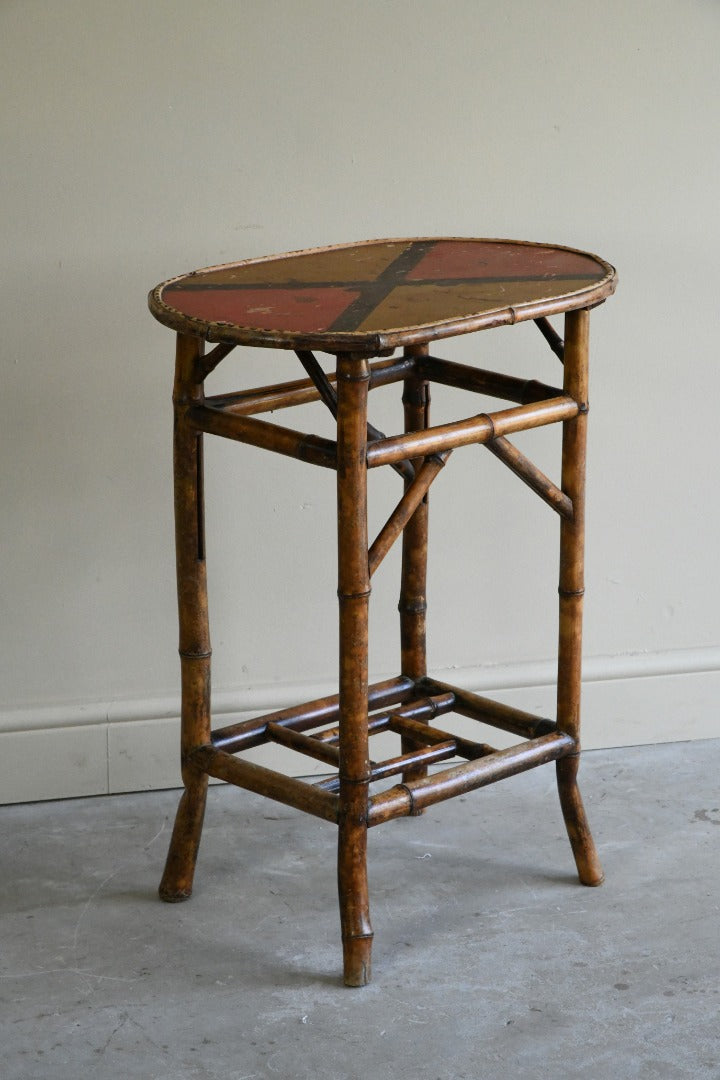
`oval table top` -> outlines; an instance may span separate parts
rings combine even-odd
[[[560,246],[503,240],[452,238],[417,238],[381,240],[307,250],[201,269],[160,283],[149,295],[149,309],[159,321],[177,331],[211,341],[280,348],[313,348],[328,352],[353,351],[373,353],[598,304],[615,291],[616,270],[595,255]]]

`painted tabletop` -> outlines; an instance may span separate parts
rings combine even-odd
[[[172,328],[204,339],[285,348],[309,347],[337,351],[344,348],[372,352],[598,304],[615,290],[615,270],[599,257],[564,247],[501,240],[425,238],[375,241],[309,250],[202,269],[164,282],[150,293],[149,304],[154,317]]]

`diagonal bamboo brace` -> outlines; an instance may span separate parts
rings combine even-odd
[[[569,522],[573,517],[573,501],[518,449],[501,435],[485,444],[488,450],[501,461],[548,505]]]
[[[557,355],[561,362],[564,362],[564,342],[560,335],[556,332],[552,325],[547,318],[543,316],[535,319],[534,321],[553,352]]]
[[[451,451],[446,451],[441,454],[435,455],[422,466],[371,546],[368,554],[370,575],[372,576],[405,528],[425,496],[435,478],[444,466]]]

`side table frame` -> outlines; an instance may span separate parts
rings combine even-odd
[[[372,938],[367,881],[367,829],[554,759],[561,806],[581,883],[594,887],[604,879],[577,785],[580,744],[581,647],[584,580],[584,490],[588,388],[588,308],[566,312],[564,344],[545,318],[535,319],[545,339],[564,362],[563,389],[439,360],[422,344],[405,346],[402,358],[376,361],[364,353],[338,352],[336,376],[327,376],[311,353],[298,351],[308,379],[211,398],[204,397],[204,379],[234,346],[220,343],[206,357],[201,339],[178,332],[176,357],[174,461],[177,570],[182,681],[181,755],[183,787],[160,891],[164,901],[180,901],[190,897],[210,776],[215,776],[338,824],[338,881],[346,985],[359,986],[369,982]],[[202,443],[205,432],[227,437],[337,470],[338,578],[340,639],[339,694],[213,731],[211,726],[209,633],[204,532]],[[425,643],[428,489],[456,446],[484,444],[560,515],[559,631],[556,721],[537,717],[432,679],[427,672]],[[403,544],[400,601],[401,672],[397,678],[368,685],[368,613],[372,574],[400,535]],[[434,381],[520,403],[514,407],[436,427],[429,425],[429,386]],[[294,748],[337,770],[332,778],[311,784],[242,760],[237,753],[270,740]],[[505,438],[508,433],[557,422],[563,423],[561,487],[556,486]],[[373,544],[368,544],[367,491],[369,468],[391,464],[404,476],[404,494]],[[337,442],[256,419],[255,414],[322,399],[337,417]],[[454,711],[519,735],[524,741],[504,751],[453,735],[431,725],[437,716]],[[368,393],[375,385],[403,382],[404,433],[387,437],[368,424]],[[400,735],[401,755],[380,763],[370,761],[369,736],[385,729]],[[370,783],[398,774],[401,781],[379,794],[370,794]],[[427,766],[456,757],[465,761],[429,774]]]

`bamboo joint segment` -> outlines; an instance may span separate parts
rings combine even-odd
[[[573,501],[518,449],[504,437],[499,436],[486,443],[487,449],[501,461],[548,505],[562,517],[569,521],[573,519]]]
[[[226,409],[206,404],[189,407],[187,415],[189,423],[197,430],[253,445],[330,469],[337,469],[337,442],[322,437],[295,431],[275,424],[234,413]]]
[[[467,419],[383,439],[367,447],[367,463],[369,468],[391,463],[406,458],[425,457],[465,445],[485,443],[504,434],[533,428],[570,419],[578,415],[579,409],[577,402],[566,393],[553,398],[490,413],[483,413]]]
[[[396,817],[414,814],[432,804],[457,796],[507,777],[563,757],[575,749],[574,739],[564,733],[556,732],[454,767],[421,779],[408,781],[370,798],[369,825],[373,826]]]

